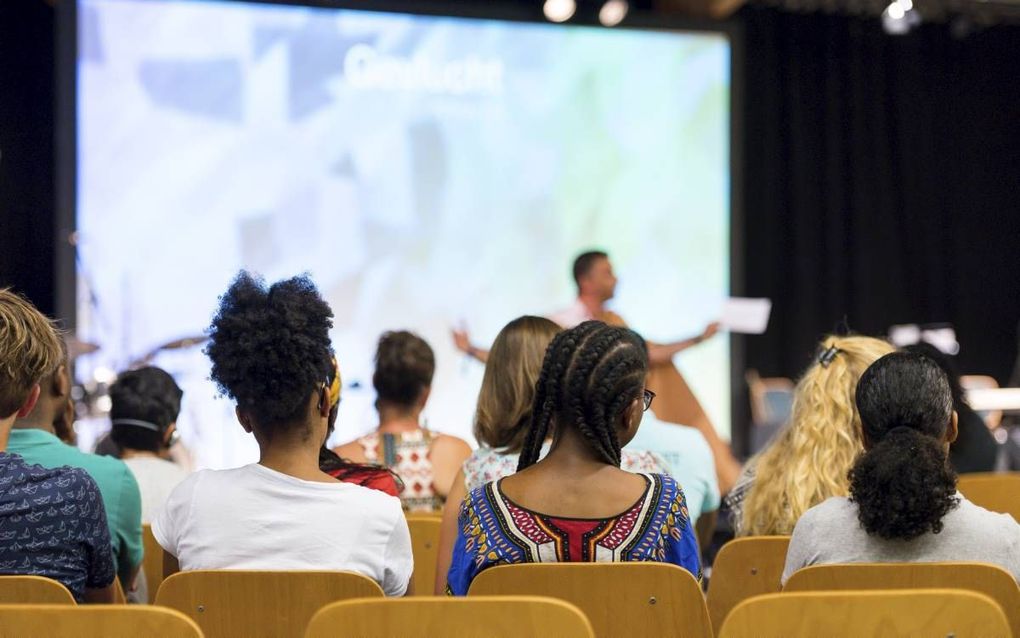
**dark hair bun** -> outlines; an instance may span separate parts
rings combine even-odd
[[[332,311],[308,277],[302,276],[280,281],[267,288],[261,279],[242,270],[220,300],[220,305],[209,330],[210,341],[205,350],[212,362],[212,377],[222,393],[234,400],[242,410],[249,412],[256,425],[269,433],[276,425],[297,422],[305,417],[309,396],[330,375],[332,351],[328,333],[332,325]]]
[[[433,350],[423,339],[412,333],[405,331],[385,332],[380,338],[375,358],[375,371],[373,375],[373,385],[380,401],[401,406],[412,406],[420,397],[423,391],[431,385],[435,369],[435,360]]]

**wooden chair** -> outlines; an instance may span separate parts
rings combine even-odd
[[[432,638],[459,638],[463,636],[484,636],[492,638],[521,638],[551,636],[563,638],[594,638],[592,626],[581,610],[569,603],[551,598],[528,596],[480,596],[468,598],[452,598],[358,599],[330,604],[318,612],[309,624],[304,638],[332,638],[339,635],[357,636],[361,638],[387,638],[391,636],[428,636]]]
[[[953,636],[1010,637],[1010,628],[1002,610],[994,600],[982,594],[963,590],[937,589],[920,590],[780,593],[754,597],[739,604],[726,618],[717,638],[814,638],[822,635],[828,638],[898,638],[902,636]]]
[[[581,609],[591,622],[597,636],[673,636],[691,638],[712,638],[712,632],[708,613],[699,583],[687,570],[671,564],[648,562],[599,563],[539,563],[496,566],[485,570],[476,576],[469,589],[469,597],[479,595],[522,595],[547,596],[567,601]]]
[[[113,583],[114,587],[113,596],[113,603],[117,605],[123,605],[127,604],[127,600],[125,591],[121,582],[119,576],[115,576]]]
[[[179,572],[164,580],[156,596],[156,604],[176,609],[193,619],[208,638],[244,636],[252,638],[261,636],[282,638],[302,636],[305,628],[315,612],[329,603],[354,598],[384,597],[383,591],[377,583],[367,577],[351,572],[295,571],[235,571],[219,570]]]
[[[424,596],[431,595],[434,589],[435,580],[438,558],[438,552],[441,517],[433,514],[410,514],[406,517],[410,533],[414,565],[414,574],[413,579],[415,596]]]
[[[790,536],[762,536],[739,538],[725,544],[719,551],[713,564],[707,597],[707,603],[713,628],[717,634],[726,616],[738,603],[753,596],[781,592],[780,581],[784,567]]]
[[[202,638],[202,632],[193,621],[177,611],[150,606],[128,605],[89,605],[85,606],[53,605],[0,605],[0,632],[5,636],[43,636],[50,638],[133,638],[141,636],[157,636],[161,638]]]
[[[959,589],[978,592],[995,600],[1003,610],[1010,624],[1014,636],[1020,636],[1020,587],[1008,571],[995,565],[973,562],[946,562],[942,563],[905,563],[816,565],[798,570],[789,579],[783,591],[790,592],[852,590],[944,588]]]
[[[20,575],[1,575],[0,580],[0,604],[25,604],[76,605],[76,601],[70,591],[61,583],[52,579],[38,576]]]
[[[163,579],[163,549],[157,542],[152,532],[150,524],[143,524],[142,533],[144,552],[143,565],[148,591],[148,602],[154,603],[158,589]]]
[[[992,511],[1011,514],[1016,521],[1020,522],[1020,472],[1010,472],[1006,473],[979,473],[963,474],[959,476],[958,485],[959,492],[976,505]]]

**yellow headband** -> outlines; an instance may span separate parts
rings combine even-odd
[[[341,376],[338,363],[335,357],[333,357],[332,362],[334,370],[334,373],[331,385],[329,387],[329,392],[330,408],[334,407],[340,402],[341,386]]]

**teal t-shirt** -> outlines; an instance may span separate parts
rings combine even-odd
[[[48,468],[66,466],[82,468],[93,478],[99,488],[106,511],[113,552],[118,574],[123,584],[127,583],[132,571],[143,559],[141,520],[141,496],[136,480],[125,463],[118,459],[86,453],[64,443],[53,434],[37,429],[15,429],[11,432],[7,451],[22,456],[26,462]]]

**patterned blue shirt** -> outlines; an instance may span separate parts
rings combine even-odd
[[[86,588],[103,588],[114,582],[115,570],[106,515],[99,489],[94,481],[84,470],[65,466],[51,469],[27,463],[17,454],[0,452],[0,573],[43,576],[62,582],[78,601],[82,601]]]

